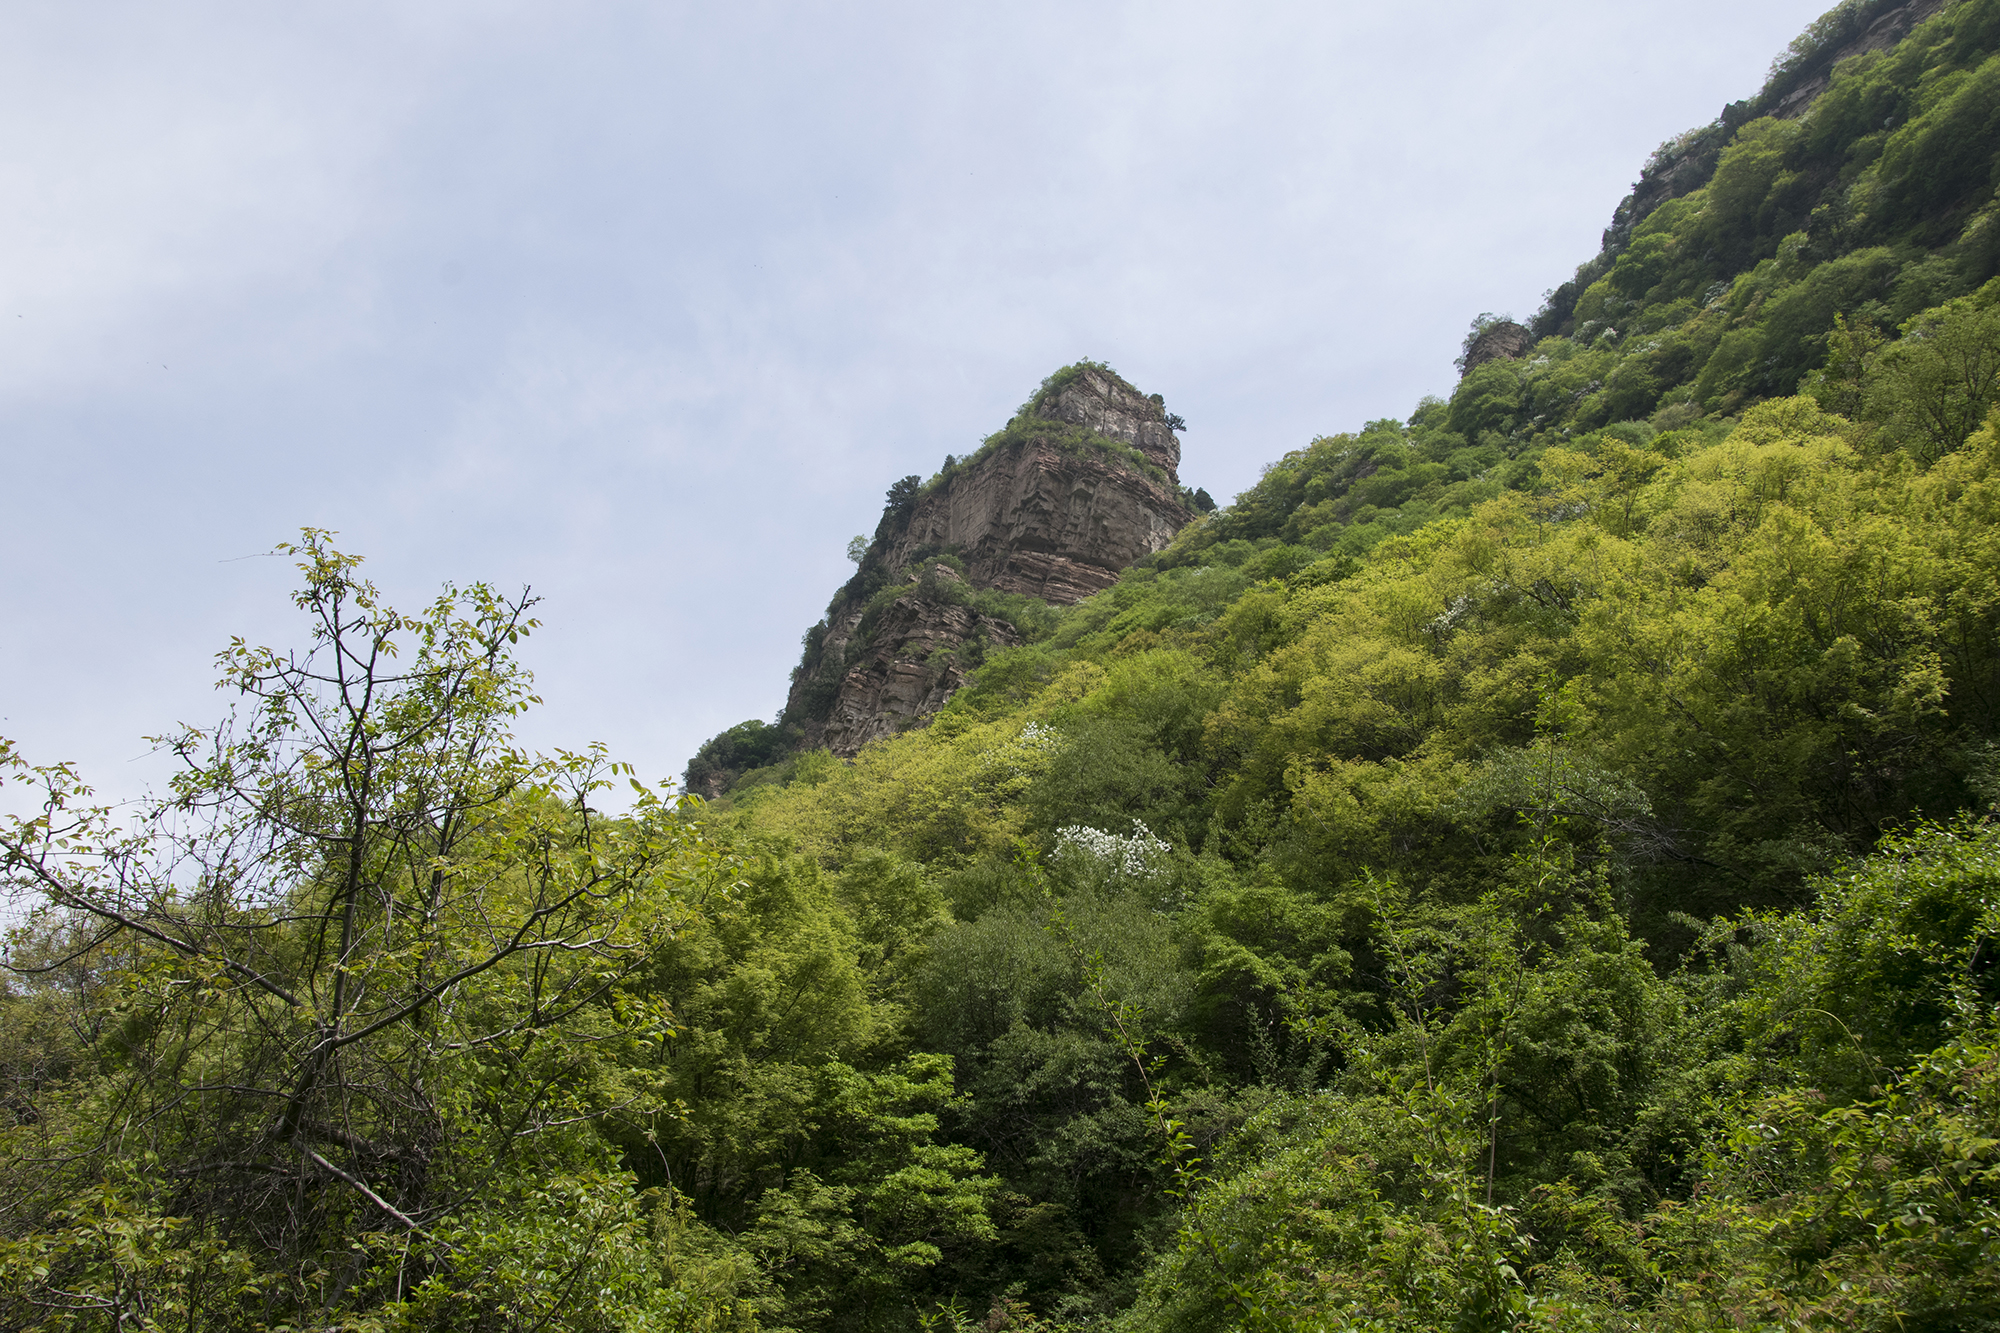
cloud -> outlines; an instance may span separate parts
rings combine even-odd
[[[232,635],[289,636],[282,562],[219,565],[310,523],[339,529],[400,598],[419,601],[444,578],[531,582],[548,592],[548,628],[529,648],[550,703],[533,736],[553,744],[599,738],[662,775],[720,726],[777,709],[799,638],[845,573],[845,539],[872,526],[887,483],[974,447],[1055,367],[1085,354],[1111,361],[1188,418],[1187,477],[1227,496],[1283,451],[1445,390],[1464,323],[1482,308],[1527,312],[1582,259],[1651,146],[1748,93],[1814,5],[1680,2],[1217,7],[1181,2],[987,6],[607,3],[16,5],[0,70],[0,424],[21,506],[0,541],[11,579],[0,614],[36,630],[0,649],[0,726],[41,754],[124,765],[140,733],[211,711],[205,655]]]

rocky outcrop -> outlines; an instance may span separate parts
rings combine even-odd
[[[1180,447],[1159,400],[1149,398],[1108,372],[1088,367],[1069,381],[1038,396],[1038,401],[971,463],[949,470],[917,501],[902,529],[885,540],[884,560],[894,570],[907,566],[923,552],[949,550],[964,561],[971,585],[1032,596],[1063,606],[1108,588],[1133,562],[1162,549],[1194,515],[1178,494]],[[1079,429],[1128,448],[1145,461],[1075,438]]]
[[[1499,320],[1486,325],[1470,338],[1463,353],[1461,378],[1482,364],[1496,360],[1518,359],[1531,351],[1536,341],[1529,329],[1511,320]]]
[[[752,719],[729,729],[707,741],[689,763],[684,775],[685,789],[708,800],[719,797],[744,776],[771,763],[787,751],[786,737],[781,728],[758,719]]]
[[[918,723],[943,706],[989,649],[1020,644],[1020,629],[992,607],[992,593],[1015,594],[1066,606],[1111,586],[1127,567],[1164,547],[1193,516],[1179,485],[1180,444],[1160,398],[1146,396],[1106,368],[1085,362],[1052,375],[1021,413],[968,460],[951,460],[929,483],[899,482],[855,577],[835,598],[826,620],[809,635],[782,721],[800,748],[824,747],[850,758],[865,744]]]
[[[853,652],[862,614],[858,607],[829,629],[824,646],[827,652],[840,654],[845,667],[829,715],[806,724],[806,749],[823,745],[841,757],[852,757],[865,744],[900,731],[943,707],[988,649],[1018,646],[1022,637],[1011,623],[923,591],[925,583],[957,582],[956,572],[939,564],[910,581],[911,592],[892,601]]]
[[[1766,97],[1771,104],[1761,112],[1787,120],[1801,116],[1829,85],[1835,66],[1853,56],[1887,49],[1897,44],[1921,23],[1942,11],[1949,0],[1909,0],[1885,8],[1870,19],[1858,12],[1853,20],[1856,30],[1814,52],[1794,73],[1795,82],[1774,97]]]
[[[902,568],[923,551],[950,550],[964,561],[972,585],[1034,596],[1058,605],[1071,604],[1112,585],[1127,566],[1165,546],[1192,515],[1169,484],[1149,478],[1118,457],[1064,449],[1060,441],[1032,437],[1008,443],[951,476],[916,504],[906,528],[885,546],[885,559],[891,568]]]
[[[1168,483],[1177,486],[1181,446],[1171,427],[1160,396],[1145,397],[1114,374],[1097,367],[1082,366],[1070,380],[1039,396],[1030,413],[1039,419],[1076,425],[1134,446],[1154,465],[1164,472]]]

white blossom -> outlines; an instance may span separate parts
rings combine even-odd
[[[1032,749],[1053,749],[1060,745],[1061,735],[1055,729],[1038,722],[1030,722],[1019,734],[1018,743]]]
[[[1159,863],[1169,851],[1169,845],[1154,835],[1141,820],[1133,819],[1131,834],[1123,836],[1081,825],[1072,825],[1057,830],[1055,858],[1085,858],[1109,870],[1113,875],[1133,879],[1151,879],[1161,868]]]

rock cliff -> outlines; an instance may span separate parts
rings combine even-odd
[[[1461,379],[1479,366],[1495,360],[1519,359],[1533,349],[1535,338],[1529,329],[1511,320],[1502,319],[1485,325],[1469,338],[1461,359]]]
[[[1108,587],[1135,561],[1163,549],[1194,512],[1179,480],[1178,419],[1106,367],[1087,362],[1057,372],[1003,429],[967,459],[951,458],[928,483],[909,477],[891,489],[888,506],[854,577],[835,597],[824,620],[809,633],[780,724],[795,751],[823,747],[850,758],[865,744],[913,725],[940,708],[990,650],[1023,643],[1029,622]]]
[[[988,649],[1019,646],[1023,635],[1010,621],[946,599],[941,585],[963,582],[951,567],[935,563],[903,585],[907,589],[888,603],[872,626],[862,627],[866,609],[857,606],[828,629],[823,648],[830,658],[837,654],[844,667],[826,717],[804,723],[801,728],[810,749],[822,745],[841,757],[851,757],[869,742],[893,734],[939,709],[961,685]],[[803,695],[796,680],[788,706]]]
[[[969,463],[949,465],[885,546],[884,558],[891,569],[905,568],[926,551],[950,550],[964,560],[970,584],[1068,605],[1112,585],[1125,567],[1165,546],[1193,514],[1178,492],[1180,448],[1161,406],[1107,371],[1090,368],[1043,396]],[[1126,450],[1104,449],[1107,441],[1129,446]]]

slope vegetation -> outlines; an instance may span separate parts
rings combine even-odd
[[[318,535],[300,547],[321,644],[414,643],[378,714],[356,717],[277,657],[236,650],[230,679],[267,703],[254,729],[181,738],[190,773],[140,837],[119,832],[63,769],[5,771],[46,801],[3,842],[10,874],[49,904],[16,942],[6,1012],[0,1325],[684,1330],[1989,1329],[2000,1318],[2000,603],[1999,0],[1842,5],[1793,45],[1762,94],[1661,150],[1591,261],[1528,322],[1476,321],[1454,394],[1284,454],[1253,488],[1073,605],[979,603],[946,561],[926,594],[1022,629],[984,642],[930,720],[838,755],[781,726],[746,723],[705,750],[727,794],[599,819],[590,793],[622,771],[589,753],[536,761],[503,740],[526,686],[506,658],[525,609],[473,588],[410,620],[384,612]],[[832,610],[872,630],[909,591],[866,561]],[[924,485],[911,478],[876,537],[889,550]]]

